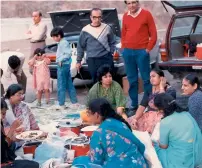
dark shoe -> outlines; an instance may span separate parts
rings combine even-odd
[[[127,108],[125,109],[126,113],[127,116],[130,117],[136,114],[137,108],[130,107],[132,108]]]

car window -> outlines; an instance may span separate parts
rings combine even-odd
[[[173,28],[171,37],[175,37],[189,35],[191,32],[193,24],[196,18],[197,17],[185,17],[183,18],[178,18],[175,20]]]
[[[200,18],[195,31],[195,34],[202,34],[202,18]]]

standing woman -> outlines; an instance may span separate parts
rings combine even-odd
[[[197,122],[199,127],[201,130],[202,132],[202,90],[200,89],[200,85],[199,78],[192,74],[188,74],[190,75],[185,76],[182,82],[182,90],[184,95],[190,95],[188,102],[188,104],[189,112],[196,121]]]
[[[173,97],[165,93],[161,93],[154,98],[154,105],[157,110],[163,113],[164,117],[160,123],[160,135],[159,144],[155,144],[155,148],[158,156],[164,168],[194,168],[202,164],[202,135],[200,130],[196,122],[191,115],[187,112],[183,112],[178,106],[175,101]]]

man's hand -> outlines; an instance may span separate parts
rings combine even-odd
[[[58,64],[61,68],[62,66],[62,62],[59,62]]]
[[[148,54],[150,52],[147,48],[146,51]]]
[[[32,34],[31,31],[28,31],[27,34]]]
[[[81,64],[82,63],[77,63],[76,66],[77,71],[80,72]]]

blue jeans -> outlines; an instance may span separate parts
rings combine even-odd
[[[125,48],[123,51],[123,60],[124,58],[126,72],[130,87],[129,88],[129,95],[131,99],[132,103],[131,106],[135,108],[139,107],[138,106],[138,68],[144,84],[144,92],[147,93],[149,92],[150,93],[152,88],[150,82],[150,58],[149,53],[147,53],[145,49],[129,49]]]
[[[58,97],[59,105],[63,105],[65,104],[66,92],[67,91],[69,95],[70,99],[73,104],[78,102],[77,101],[76,91],[72,81],[70,70],[70,66],[72,66],[69,64],[63,64],[61,68],[58,64],[57,71],[57,81],[58,93]]]

